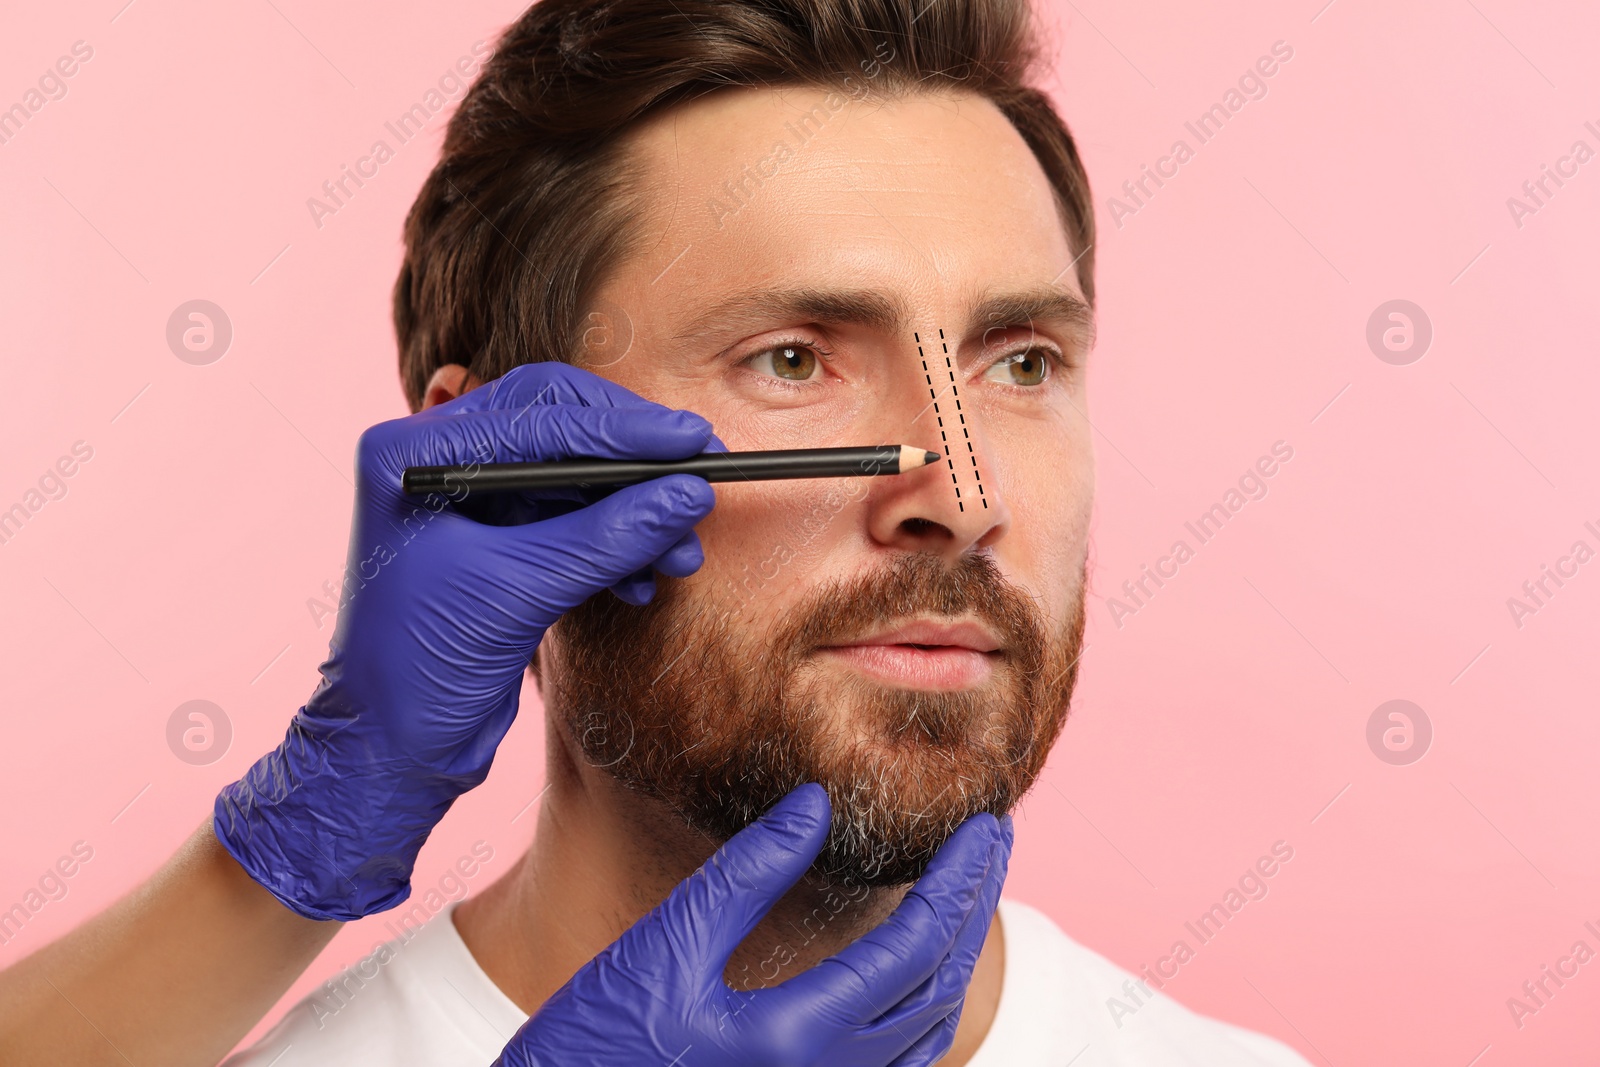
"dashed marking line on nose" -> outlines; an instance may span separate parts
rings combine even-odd
[[[932,404],[940,430],[942,446],[952,480],[959,511],[964,512],[964,504],[953,458],[951,452],[943,418],[938,399],[938,391],[933,382],[919,334],[914,332],[914,339],[917,344],[926,381],[930,389]],[[952,374],[951,378],[952,386],[954,382]]]
[[[942,329],[939,332],[952,394],[963,437],[977,484],[979,496],[984,508],[988,507],[974,448],[970,436],[960,400],[952,363]]]

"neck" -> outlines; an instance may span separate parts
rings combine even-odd
[[[494,983],[523,1010],[532,1015],[571,976],[665,898],[715,851],[716,843],[691,830],[665,805],[627,790],[606,774],[579,759],[552,715],[546,717],[547,789],[542,798],[533,846],[505,876],[455,910],[455,923],[470,951]],[[773,986],[833,955],[887,917],[909,888],[839,887],[808,875],[782,898],[731,958],[724,977],[736,990]],[[970,986],[954,1049],[943,1062],[955,1067],[965,1063],[987,1032],[999,999],[1003,947],[998,922],[993,924]]]

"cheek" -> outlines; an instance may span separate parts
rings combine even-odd
[[[998,550],[1020,582],[1044,593],[1051,604],[1064,606],[1076,593],[1081,580],[1092,511],[1094,480],[1092,444],[1080,431],[1081,417],[1072,416],[1027,424],[995,441],[993,459],[1010,514],[1011,528]]]
[[[697,528],[707,561],[691,580],[704,595],[717,599],[722,610],[737,609],[741,617],[767,626],[782,609],[824,579],[822,561],[846,524],[853,497],[851,481],[844,479],[716,485],[717,505]]]
[[[1012,527],[1007,537],[1011,561],[1028,580],[1028,584],[1050,593],[1052,600],[1065,596],[1075,588],[1086,549],[1090,508],[1090,490],[1075,477],[1043,478],[1025,478],[1009,497]]]

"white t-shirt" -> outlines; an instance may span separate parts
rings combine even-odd
[[[1134,976],[1070,938],[1041,912],[1015,901],[1001,900],[999,915],[1005,948],[1001,996],[992,1026],[968,1067],[1252,1067],[1310,1067],[1303,1057],[1273,1038],[1191,1012],[1166,994],[1145,988],[1132,997],[1125,984]],[[457,932],[450,908],[405,940],[390,942],[298,1004],[257,1045],[229,1059],[222,1067],[489,1067],[528,1017],[486,976]],[[1113,997],[1124,1007],[1114,1012],[1107,1004]]]

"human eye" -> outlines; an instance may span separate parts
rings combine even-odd
[[[815,344],[796,341],[784,341],[767,347],[746,358],[742,363],[760,376],[773,379],[792,385],[819,380],[823,375],[827,353]]]
[[[1041,385],[1050,379],[1055,369],[1052,365],[1052,354],[1045,349],[1033,347],[1001,357],[985,371],[984,379],[1020,387],[1033,388]]]

